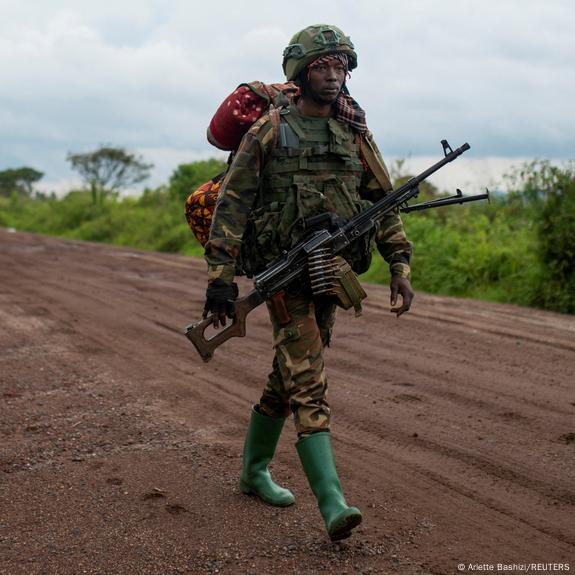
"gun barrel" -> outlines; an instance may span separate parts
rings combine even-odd
[[[456,204],[460,204],[482,200],[489,199],[489,193],[480,194],[469,196],[464,196],[443,198],[400,208],[401,213],[408,213],[414,211],[420,211],[433,208]]]

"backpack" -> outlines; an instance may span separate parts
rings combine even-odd
[[[212,119],[207,131],[207,138],[210,143],[219,149],[229,151],[233,154],[237,149],[243,137],[254,123],[271,107],[278,108],[289,104],[290,100],[298,93],[298,89],[293,82],[271,84],[267,85],[258,81],[240,84],[221,104]],[[223,172],[202,185],[190,194],[185,201],[185,216],[189,226],[202,247],[208,241],[212,218],[221,183],[227,172]]]

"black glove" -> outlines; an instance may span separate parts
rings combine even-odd
[[[206,292],[206,301],[202,318],[206,318],[210,312],[213,314],[213,324],[216,329],[220,324],[225,327],[226,323],[226,316],[230,318],[234,318],[234,302],[237,298],[239,294],[237,283],[226,284],[222,279],[218,278],[208,284]]]

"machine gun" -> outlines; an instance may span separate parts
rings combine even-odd
[[[206,362],[211,360],[216,348],[232,337],[242,337],[246,335],[246,316],[254,309],[265,301],[276,297],[294,282],[310,277],[314,293],[329,293],[329,275],[335,273],[337,255],[351,243],[369,232],[385,214],[395,209],[406,212],[426,209],[458,203],[488,199],[489,192],[472,196],[464,196],[457,189],[457,195],[409,206],[407,202],[418,195],[420,183],[468,150],[470,146],[466,143],[453,151],[446,140],[442,140],[444,158],[387,195],[367,209],[346,222],[339,219],[332,214],[322,214],[309,219],[305,223],[313,230],[302,241],[267,265],[265,269],[254,277],[254,289],[246,296],[235,301],[233,322],[209,339],[204,338],[205,330],[214,323],[212,316],[186,327],[185,335],[194,345],[202,358]],[[312,229],[326,220],[332,223],[331,229]]]

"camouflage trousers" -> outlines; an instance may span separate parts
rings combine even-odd
[[[329,431],[330,419],[330,409],[326,398],[328,385],[324,366],[323,351],[329,344],[336,313],[336,305],[326,300],[313,300],[307,293],[293,296],[285,295],[285,303],[292,320],[286,325],[281,325],[273,307],[268,303],[268,309],[273,327],[273,343],[275,351],[272,371],[268,377],[268,381],[260,400],[260,410],[269,417],[284,418],[293,412],[298,436],[303,436],[319,431]]]

